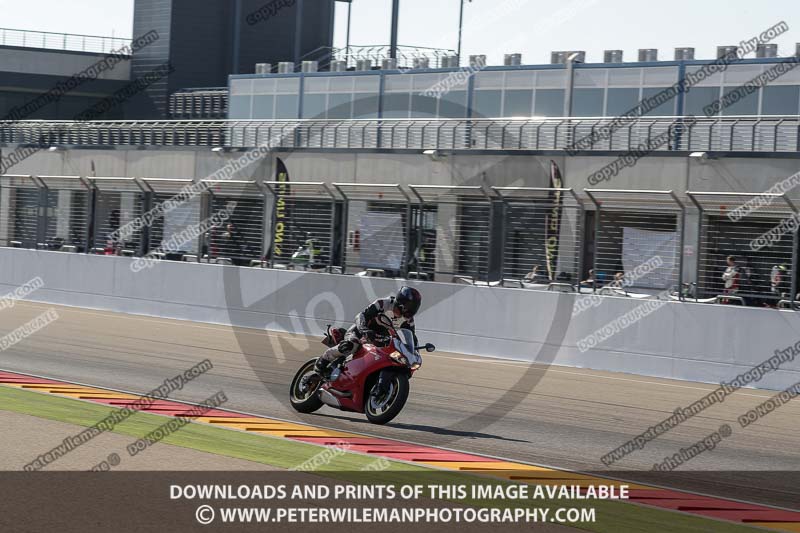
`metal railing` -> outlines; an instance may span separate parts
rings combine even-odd
[[[222,119],[228,116],[228,88],[209,88],[207,89],[182,89],[171,94],[169,98],[169,114],[172,119]]]
[[[671,191],[502,187],[331,183],[313,182],[194,181],[186,179],[0,175],[0,246],[110,255],[151,256],[161,259],[342,273],[548,290],[591,292],[616,296],[790,308],[798,306],[798,211],[791,199],[779,194],[738,218],[726,215],[758,195],[745,193],[687,192],[680,196]]]
[[[268,144],[275,149],[399,150],[480,151],[516,152],[572,150],[574,143],[610,124],[613,118],[456,119],[252,120],[88,121],[0,121],[0,143],[75,146],[188,146],[242,149]],[[741,116],[737,117],[699,118],[692,126],[680,123],[681,117],[654,117],[640,118],[616,129],[584,150],[623,152],[636,149],[654,140],[653,152],[688,151],[731,152],[800,152],[800,116]],[[673,131],[671,143],[657,142],[658,135]]]
[[[459,65],[445,64],[445,58],[457,57],[455,50],[413,46],[398,45],[396,53],[397,68],[401,69],[454,67]],[[349,47],[335,48],[331,49],[331,55],[334,59],[345,61],[348,68],[356,68],[359,61],[365,60],[370,61],[372,66],[380,68],[384,60],[391,59],[390,45],[350,45]],[[420,62],[427,62],[423,67]]]
[[[0,28],[0,46],[11,46],[37,48],[87,52],[107,54],[130,46],[131,39],[102,36],[46,32],[4,28]]]

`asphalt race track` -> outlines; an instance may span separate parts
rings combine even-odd
[[[41,331],[0,353],[0,369],[143,393],[208,357],[215,368],[172,395],[176,400],[199,401],[222,389],[229,398],[226,408],[357,432],[585,472],[612,470],[614,476],[793,509],[800,509],[800,436],[797,423],[800,407],[796,399],[743,430],[736,421],[738,417],[775,394],[771,391],[742,390],[685,422],[610,468],[601,464],[600,457],[714,389],[711,385],[561,367],[531,369],[529,364],[444,353],[423,354],[425,364],[413,379],[410,401],[399,417],[387,426],[373,426],[361,415],[324,408],[314,415],[299,415],[288,406],[287,387],[300,363],[324,350],[318,339],[212,325],[23,302],[18,302],[12,312],[0,313],[0,330],[9,332],[53,306],[61,317]],[[734,434],[668,476],[649,472],[654,464],[703,438],[727,422]]]

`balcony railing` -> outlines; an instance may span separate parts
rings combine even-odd
[[[111,37],[23,30],[6,28],[0,28],[0,46],[12,46],[100,53],[104,54],[119,50],[131,44],[131,39]]]
[[[654,117],[640,118],[622,126],[586,145],[579,144],[582,139],[602,131],[614,118],[433,119],[284,120],[95,121],[91,122],[41,121],[0,122],[0,143],[73,146],[183,146],[245,148],[267,145],[277,149],[497,151],[510,152],[533,151],[571,151],[577,145],[585,152],[602,151],[622,152],[646,149],[653,152],[688,151],[740,152],[800,152],[800,116],[740,116],[698,119],[690,126],[680,117]]]

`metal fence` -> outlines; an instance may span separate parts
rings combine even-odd
[[[799,214],[793,202],[783,195],[689,192],[681,196],[669,191],[503,187],[372,184],[271,181],[195,181],[178,179],[0,175],[0,246],[46,249],[66,252],[155,257],[161,259],[452,282],[534,289],[591,292],[638,298],[666,298],[753,306],[790,307],[797,288]]]
[[[11,46],[66,50],[107,54],[130,46],[131,39],[101,36],[84,35],[13,29],[9,28],[0,28],[0,46]]]
[[[47,146],[175,146],[221,147],[239,149],[267,145],[276,149],[308,149],[367,150],[372,149],[461,151],[465,150],[510,151],[572,150],[576,145],[585,151],[628,151],[653,142],[648,150],[657,151],[788,152],[800,152],[800,116],[738,116],[699,118],[691,125],[682,122],[682,117],[642,117],[612,128],[611,133],[586,146],[575,144],[614,122],[612,117],[568,118],[451,119],[255,120],[85,121],[0,121],[0,143]],[[203,106],[193,110],[182,108],[181,112],[207,112]],[[665,133],[669,133],[669,142],[663,142]]]
[[[793,273],[797,264],[798,236],[797,229],[798,209],[788,197],[778,194],[763,194],[696,192],[689,196],[702,215],[697,230],[697,240],[700,244],[699,249],[697,277],[697,296],[707,298],[725,294],[726,303],[742,305],[788,305],[791,295],[797,295],[797,280]],[[747,203],[761,200],[757,209],[745,211],[745,216],[738,218],[734,209]]]

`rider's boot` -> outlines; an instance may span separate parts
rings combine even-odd
[[[321,377],[325,377],[327,371],[330,364],[330,362],[321,357],[317,359],[314,367],[314,371]]]

